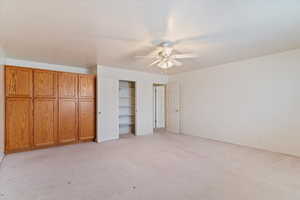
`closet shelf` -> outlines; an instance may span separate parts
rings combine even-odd
[[[119,89],[135,89],[132,87],[120,86],[119,85]]]
[[[135,106],[136,105],[123,105],[119,106],[119,108],[131,108]]]
[[[134,126],[134,124],[130,123],[131,124],[127,123],[121,123],[123,124],[119,124],[119,126]]]
[[[119,112],[118,116],[119,120],[119,133],[122,134],[123,132],[127,132],[126,133],[130,132],[134,133],[135,121],[135,114],[136,110],[135,109],[136,105],[135,86],[134,82],[126,81],[119,81],[119,93],[118,97],[119,103]]]
[[[134,117],[136,115],[132,114],[122,114],[124,115],[119,115],[120,119],[122,117]]]
[[[133,96],[129,97],[123,96],[118,97],[121,99],[128,99],[135,98]]]

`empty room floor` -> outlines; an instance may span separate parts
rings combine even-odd
[[[300,159],[280,154],[203,139],[197,137],[169,134],[165,133],[152,136],[130,137],[99,144],[95,143],[87,143],[14,154],[6,156],[0,167],[0,200],[62,200],[66,199],[79,200],[154,200],[164,200],[168,199],[177,200],[191,199],[200,200],[267,200],[300,199]]]

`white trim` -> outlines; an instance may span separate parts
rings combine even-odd
[[[97,143],[100,143],[109,141],[114,140],[118,140],[119,138],[119,136],[115,136],[117,137],[114,137],[102,139],[98,138],[100,139],[97,139]]]
[[[2,152],[0,152],[0,167],[4,159],[5,154]]]

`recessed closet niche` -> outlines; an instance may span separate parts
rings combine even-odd
[[[131,134],[135,134],[135,114],[136,110],[135,105],[136,105],[135,98],[136,94],[135,87],[135,82],[129,81],[119,81],[119,133],[120,135]]]

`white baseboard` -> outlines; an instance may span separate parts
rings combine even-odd
[[[0,165],[4,157],[4,153],[2,152],[0,152]]]
[[[115,140],[119,139],[119,136],[115,136],[117,137],[105,138],[104,138],[101,139],[100,137],[97,141],[97,143],[100,143],[108,141]]]
[[[154,132],[148,132],[150,133],[137,134],[135,135],[138,136],[145,136],[154,135]]]

